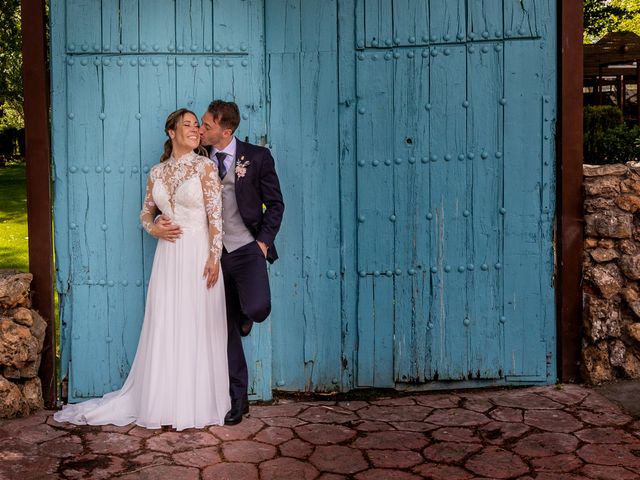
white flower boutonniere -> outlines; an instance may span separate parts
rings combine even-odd
[[[250,163],[247,159],[246,161],[244,156],[241,156],[240,158],[236,160],[235,171],[236,177],[238,178],[242,178],[246,175],[247,169],[247,168],[250,164]]]

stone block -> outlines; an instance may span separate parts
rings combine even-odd
[[[586,238],[584,242],[584,246],[589,249],[594,248],[598,246],[598,239],[596,238]]]
[[[637,356],[630,352],[628,352],[626,356],[623,368],[626,376],[630,378],[636,379],[640,378],[640,360]]]
[[[601,299],[591,295],[587,295],[583,322],[586,337],[590,343],[607,338],[615,338],[619,337],[621,332],[619,303],[616,299],[610,300]]]
[[[625,330],[627,334],[631,339],[633,341],[639,345],[640,347],[640,322],[636,322],[638,323],[634,323],[628,324],[625,329]]]
[[[626,175],[629,171],[629,167],[623,164],[594,165],[585,164],[583,167],[583,175],[586,177],[609,176],[610,175]]]
[[[0,307],[7,308],[14,308],[20,306],[30,307],[29,290],[33,276],[29,273],[20,273],[13,270],[0,270]]]
[[[632,280],[636,280],[640,279],[640,253],[635,255],[623,255],[620,259],[618,263],[622,272],[627,278]]]
[[[633,215],[628,213],[619,213],[608,211],[593,214],[585,216],[585,231],[588,236],[601,236],[611,238],[631,238],[633,231]]]
[[[43,347],[47,327],[47,323],[39,313],[35,310],[31,310],[33,320],[33,324],[30,328],[32,335],[37,339],[38,345],[38,352],[41,352]]]
[[[593,384],[598,384],[603,382],[612,380],[614,377],[609,360],[608,350],[606,344],[590,345],[583,349],[582,354],[581,371],[583,379],[588,383]]]
[[[613,197],[620,193],[620,181],[618,177],[612,176],[600,176],[596,177],[585,178],[584,183],[585,193],[590,196]]]
[[[587,198],[584,202],[584,210],[588,213],[597,213],[595,212],[610,210],[616,208],[615,200],[612,198],[605,198],[597,196]]]
[[[19,379],[21,375],[20,374],[20,369],[17,368],[13,366],[8,366],[6,367],[5,367],[2,373],[3,376],[8,379]]]
[[[41,382],[39,378],[35,377],[25,382],[22,393],[31,413],[43,409],[44,407]]]
[[[623,193],[629,193],[633,192],[640,193],[640,180],[635,176],[633,177],[624,179],[620,184],[620,191]]]
[[[21,367],[28,361],[34,361],[38,345],[37,341],[31,334],[29,328],[15,323],[10,319],[3,317],[0,321],[0,365]]]
[[[633,255],[637,254],[640,250],[638,244],[634,241],[626,239],[618,241],[618,250],[624,254]]]
[[[10,418],[25,415],[29,413],[29,407],[22,394],[18,386],[12,383],[0,375],[0,418]]]
[[[623,342],[619,340],[615,340],[610,343],[609,348],[609,356],[610,364],[615,367],[622,367],[625,362],[626,348]]]
[[[22,307],[18,307],[20,308],[15,309],[11,314],[13,321],[19,324],[30,328],[33,324],[33,317],[31,312],[28,308]]]
[[[624,280],[617,265],[611,263],[606,264],[599,264],[588,270],[587,269],[588,279],[590,280],[596,285],[605,299],[611,298],[620,292],[624,285]]]
[[[615,248],[616,244],[616,241],[611,239],[602,239],[598,241],[598,247],[600,247],[606,249],[610,249]]]
[[[615,201],[616,206],[622,210],[633,213],[637,212],[640,208],[640,196],[632,194],[625,194],[616,198]]]
[[[593,260],[600,263],[604,262],[608,262],[615,259],[619,257],[619,253],[615,249],[609,248],[596,248],[590,252],[591,256]]]
[[[21,378],[33,378],[37,376],[41,362],[41,355],[37,355],[35,360],[25,363],[25,365],[19,369],[19,374]]]

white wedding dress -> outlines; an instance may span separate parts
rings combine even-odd
[[[221,184],[216,167],[208,158],[189,153],[177,159],[172,158],[153,167],[149,175],[145,199],[140,217],[144,228],[149,232],[158,209],[182,228],[182,237],[173,243],[160,239],[157,245],[147,294],[145,314],[136,355],[129,374],[122,388],[99,398],[68,406],[54,415],[56,421],[95,425],[113,424],[119,426],[134,423],[145,428],[158,428],[168,424],[178,430],[224,424],[224,418],[230,407],[227,355],[227,329],[224,284],[221,270],[216,285],[208,289],[203,274],[206,261],[211,254],[219,262],[222,250]]]

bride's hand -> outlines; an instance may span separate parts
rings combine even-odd
[[[205,277],[207,281],[207,288],[213,287],[216,283],[218,279],[219,275],[219,263],[212,259],[208,259],[206,263],[204,268],[203,277]]]

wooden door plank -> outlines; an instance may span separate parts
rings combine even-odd
[[[139,4],[139,46],[132,43],[127,49],[131,52],[135,52],[139,51],[143,53],[159,51],[176,53],[176,5],[175,0],[138,0]],[[182,44],[182,52],[186,47]]]
[[[393,35],[392,27],[393,25],[393,0],[364,0],[364,9],[365,45],[368,47],[376,47],[386,45],[392,41]]]
[[[279,53],[294,53],[300,51],[301,39],[301,14],[300,12],[302,0],[271,0],[265,2],[265,9],[266,29],[265,34],[267,51],[272,54]]]
[[[468,0],[467,23],[467,37],[472,40],[478,40],[501,39],[503,35],[503,2],[499,0]]]
[[[357,122],[358,182],[357,186],[358,200],[358,232],[359,258],[358,270],[372,274],[375,272],[392,274],[394,264],[393,251],[394,225],[388,220],[394,211],[393,175],[394,155],[393,131],[391,127],[394,121],[393,104],[393,75],[394,67],[393,58],[389,58],[378,52],[358,54],[358,117]]]
[[[138,186],[139,204],[141,208],[146,188],[147,176],[152,166],[158,163],[163,150],[163,144],[168,138],[164,132],[164,127],[167,116],[176,109],[176,56],[163,56],[152,59],[148,57],[140,57],[146,64],[139,66],[139,84],[145,87],[139,89],[139,112],[134,114],[134,118],[139,124],[140,145],[138,159],[133,153],[127,170],[132,179],[137,180]],[[137,271],[136,285],[140,282],[144,282],[144,292],[146,292],[157,241],[145,232],[142,237],[143,251],[143,268]]]
[[[534,37],[538,35],[538,28],[537,10],[546,2],[537,2],[534,0],[504,0],[504,34],[506,38],[511,38]],[[551,30],[555,30],[555,26]]]
[[[138,46],[139,42],[139,35],[138,0],[120,1],[122,0],[102,0],[102,7],[101,24],[102,30],[102,51],[106,53],[114,53],[131,51],[131,45]]]
[[[301,96],[301,109],[304,114],[301,134],[303,149],[301,164],[303,170],[302,187],[304,192],[303,233],[304,317],[306,327],[303,344],[306,382],[313,390],[328,391],[335,389],[340,377],[341,340],[340,331],[340,243],[337,123],[337,61],[335,52],[302,53],[300,74]]]
[[[225,53],[246,51],[248,44],[248,39],[257,34],[259,38],[264,39],[263,29],[256,30],[252,30],[252,27],[257,27],[251,21],[253,3],[248,1],[240,2],[236,0],[213,0],[214,18],[214,25],[213,29],[214,39],[214,51],[218,53]]]
[[[102,111],[102,91],[103,85],[101,60],[97,57],[84,57],[78,58],[69,57],[67,62],[68,82],[74,86],[73,91],[67,95],[67,137],[70,171],[70,201],[72,269],[73,282],[77,284],[83,283],[92,284],[105,279],[106,275],[104,224],[105,220],[104,195],[104,185],[102,179],[104,143],[102,124],[99,115]]]
[[[393,23],[393,38],[396,45],[404,45],[409,46],[417,44],[424,44],[429,42],[429,0],[393,0],[393,14],[391,19]]]
[[[426,216],[429,206],[429,166],[420,159],[426,157],[429,149],[429,130],[428,113],[424,107],[429,102],[429,54],[422,55],[422,49],[404,51],[395,62],[394,95],[394,109],[396,121],[394,128],[394,145],[396,162],[394,169],[395,212],[392,221],[395,227],[395,314],[394,377],[397,382],[416,382],[424,378],[425,365],[423,361],[426,355],[429,311],[429,277],[424,274],[424,269],[428,270],[430,236]]]
[[[107,341],[109,334],[107,318],[108,308],[105,300],[104,285],[74,285],[74,292],[73,321],[71,329],[71,348],[73,355],[70,366],[69,383],[69,402],[73,403],[82,399],[101,396],[108,392],[112,391],[110,360]]]
[[[503,49],[502,42],[470,46],[467,50],[468,68],[468,97],[469,105],[467,117],[468,150],[474,154],[474,160],[471,164],[472,190],[470,201],[468,223],[472,248],[468,260],[473,267],[468,286],[472,298],[469,318],[470,358],[471,378],[499,378],[502,369],[503,347],[501,322],[502,310],[501,270],[494,268],[501,254],[503,234],[502,227],[502,175],[503,107],[500,103],[504,92],[503,65]]]
[[[468,158],[466,146],[466,112],[464,107],[466,98],[466,66],[465,49],[461,46],[431,49],[430,87],[431,143],[430,149],[431,207],[432,222],[431,233],[432,252],[430,265],[432,274],[432,317],[433,329],[432,364],[435,378],[437,372],[438,379],[459,379],[468,371],[468,338],[464,322],[470,306],[466,284],[467,271],[466,262],[468,251],[466,218],[463,214],[468,205],[467,162],[475,160]]]
[[[354,59],[354,44],[364,46],[363,15],[354,15],[355,9],[362,6],[362,0],[358,0],[357,6],[355,0],[341,0],[338,4],[338,30],[339,112],[339,136],[341,232],[341,264],[342,280],[341,284],[342,318],[341,332],[342,336],[342,389],[347,390],[356,387],[357,331],[357,293],[358,276],[357,272],[356,209],[356,125],[357,111],[355,107],[356,89],[356,63]]]
[[[430,42],[463,42],[466,38],[466,19],[465,0],[449,0],[445,1],[437,0],[430,0],[430,15],[429,19],[430,23]]]
[[[176,42],[179,49],[182,48],[185,53],[208,52],[212,52],[213,30],[213,9],[211,0],[176,0],[175,5],[175,22]]]
[[[93,0],[71,0],[66,2],[66,28],[65,28],[67,40],[66,49],[68,53],[81,53],[98,52],[102,50],[101,7],[101,2],[97,2]]]
[[[541,232],[542,154],[543,93],[539,73],[543,53],[537,40],[509,42],[505,45],[505,112],[504,231],[505,361],[505,374],[516,376],[524,375],[545,377],[546,348],[541,305],[543,299],[541,283],[547,281],[543,275],[543,262],[549,261],[541,256],[541,245],[546,242]]]
[[[303,241],[304,195],[302,178],[305,174],[300,167],[299,160],[303,154],[303,147],[301,143],[301,127],[302,119],[299,76],[290,73],[300,71],[299,53],[269,54],[269,81],[271,85],[269,112],[269,134],[272,144],[272,151],[283,190],[286,207],[285,219],[277,238],[277,247],[282,253],[281,258],[269,268],[273,299],[272,324],[273,386],[277,389],[294,390],[304,388],[305,381],[303,344],[301,340],[305,338],[306,324],[304,314],[304,283],[302,266],[303,252]]]
[[[107,318],[109,334],[108,340],[110,377],[111,383],[119,388],[125,380],[134,357],[144,313],[144,289],[135,284],[143,265],[142,234],[138,213],[141,209],[139,177],[131,174],[131,167],[140,167],[138,147],[140,140],[139,122],[135,116],[138,112],[138,89],[130,88],[138,82],[138,65],[133,66],[123,57],[103,58],[104,86],[103,128],[105,138],[110,140],[106,142],[103,178],[105,186],[106,238],[107,285],[104,291],[108,308]]]

